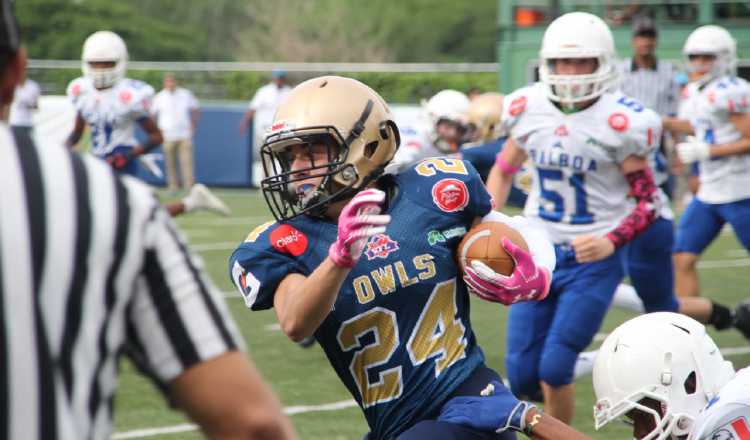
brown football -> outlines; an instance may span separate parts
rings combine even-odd
[[[511,257],[502,246],[502,238],[506,237],[522,248],[528,251],[528,246],[520,233],[515,229],[503,223],[497,222],[485,222],[476,225],[467,232],[460,243],[457,252],[457,257],[462,273],[465,266],[475,259],[483,262],[499,274],[510,275],[516,265]]]

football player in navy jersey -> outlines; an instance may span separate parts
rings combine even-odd
[[[496,372],[486,367],[470,323],[468,285],[480,297],[503,304],[542,299],[548,291],[555,254],[544,232],[531,226],[521,217],[509,217],[492,211],[492,201],[473,166],[454,158],[429,158],[394,175],[382,174],[399,145],[398,131],[388,107],[378,94],[357,80],[332,76],[315,78],[298,85],[281,104],[261,151],[267,177],[262,183],[263,194],[276,220],[256,227],[229,258],[230,275],[251,310],[274,309],[283,331],[295,342],[314,335],[338,375],[362,409],[370,427],[369,439],[412,439],[515,438],[514,432],[486,433],[437,419],[445,402],[455,396],[476,396],[492,381],[500,380]],[[513,273],[507,277],[497,274],[479,261],[459,273],[454,256],[456,246],[467,230],[480,221],[501,221],[520,231],[529,246],[528,253],[506,239],[502,244],[517,262]],[[520,403],[510,430],[523,430],[536,411],[528,403]]]

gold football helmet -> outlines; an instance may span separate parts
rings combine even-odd
[[[503,95],[498,93],[491,92],[482,94],[473,100],[469,107],[468,115],[469,129],[472,134],[472,141],[483,144],[488,143],[500,137],[500,131],[499,133],[503,101]]]
[[[266,177],[261,183],[263,194],[275,218],[280,221],[287,220],[304,213],[321,217],[329,204],[350,197],[382,174],[385,167],[393,158],[399,145],[399,133],[390,110],[384,100],[373,90],[357,80],[335,76],[324,76],[305,81],[294,88],[280,105],[261,149],[261,154]],[[292,170],[292,149],[307,148],[308,156],[312,158],[312,147],[319,149],[321,145],[326,146],[327,160],[323,162],[311,160],[310,167],[302,170]],[[322,176],[322,182],[315,188],[302,192],[294,189],[301,181],[309,179],[309,175]]]

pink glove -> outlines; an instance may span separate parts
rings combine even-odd
[[[497,273],[480,261],[473,260],[470,267],[464,268],[464,280],[472,293],[488,301],[501,303],[507,305],[522,301],[541,301],[547,296],[550,286],[551,277],[547,270],[536,266],[531,255],[508,239],[503,237],[502,242],[503,247],[511,256],[515,263],[514,271],[509,277]]]
[[[385,192],[375,189],[368,189],[357,194],[343,209],[338,219],[338,235],[336,241],[329,247],[329,257],[336,266],[349,268],[354,267],[362,254],[365,245],[369,238],[376,234],[383,233],[391,219],[390,215],[380,215],[381,206],[385,199]]]

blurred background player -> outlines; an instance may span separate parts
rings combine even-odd
[[[422,120],[413,127],[401,127],[402,145],[398,150],[395,157],[389,166],[389,172],[396,172],[400,169],[408,167],[425,158],[443,156],[457,152],[466,135],[467,123],[467,115],[470,103],[469,98],[463,93],[456,90],[447,89],[439,92],[422,104],[423,109]]]
[[[540,74],[541,82],[518,90],[506,97],[501,124],[510,136],[489,175],[488,187],[500,209],[504,206],[514,175],[528,157],[536,174],[524,211],[526,216],[544,226],[556,246],[557,262],[549,297],[542,301],[512,305],[509,314],[506,365],[511,387],[515,395],[538,396],[541,387],[546,412],[568,424],[572,421],[574,409],[574,368],[578,354],[591,342],[605,315],[617,286],[623,278],[621,249],[656,220],[658,211],[657,191],[647,160],[657,146],[661,130],[661,119],[652,111],[635,105],[635,101],[619,92],[611,92],[617,81],[614,40],[608,26],[593,14],[576,12],[563,15],[549,25],[542,40]],[[628,197],[635,198],[635,204],[628,203]]]
[[[674,252],[676,291],[681,296],[698,296],[700,289],[696,266],[699,256],[716,237],[726,222],[731,225],[736,237],[745,249],[750,249],[750,87],[746,81],[735,76],[736,60],[736,42],[724,28],[712,24],[698,28],[690,34],[683,48],[690,70],[697,78],[694,82],[695,104],[690,120],[665,118],[664,125],[667,129],[695,136],[677,145],[678,158],[685,164],[699,163],[699,190],[681,217],[677,230]],[[741,318],[750,314],[749,305],[745,304],[736,311]],[[740,319],[739,329],[750,338],[750,326],[743,325],[746,319]]]
[[[529,245],[530,254],[507,240],[504,245],[517,261],[513,274],[503,278],[481,263],[465,268],[465,279],[482,298],[507,304],[514,301],[541,299],[546,293],[554,260],[552,247],[543,231],[532,227],[521,217],[511,218],[492,211],[490,197],[475,170],[466,162],[449,158],[427,159],[394,175],[382,173],[399,145],[398,131],[388,107],[377,93],[354,79],[328,76],[311,79],[295,87],[276,113],[273,130],[268,132],[262,151],[268,177],[262,181],[264,196],[278,222],[268,222],[253,230],[230,258],[229,274],[251,310],[274,309],[282,329],[294,342],[314,334],[337,374],[362,409],[370,427],[369,439],[495,439],[516,438],[514,434],[481,433],[436,419],[443,402],[456,395],[478,395],[490,380],[499,380],[497,373],[486,367],[469,320],[469,295],[453,258],[460,235],[433,245],[427,239],[430,230],[467,230],[478,221],[503,221],[520,231]]]
[[[164,76],[164,88],[155,96],[151,110],[155,117],[157,124],[164,138],[163,147],[167,173],[168,189],[173,192],[180,188],[190,188],[194,185],[193,168],[193,146],[192,139],[195,133],[200,112],[198,100],[188,89],[178,86],[174,74],[169,73]],[[178,180],[178,162],[180,178]]]
[[[265,133],[271,126],[275,112],[291,89],[287,82],[287,73],[283,70],[277,69],[272,71],[270,82],[258,89],[248,105],[248,109],[241,120],[240,125],[240,132],[245,133],[252,122],[253,124],[253,134],[251,138],[252,158],[253,163],[252,174],[252,185],[256,188],[260,188],[260,182],[264,178],[260,150],[265,138]]]
[[[40,88],[36,82],[28,78],[24,69],[22,81],[16,88],[13,101],[10,107],[9,123],[12,131],[17,135],[31,137],[33,126],[33,113],[38,110],[39,106]]]
[[[74,128],[65,143],[70,149],[78,143],[87,124],[91,129],[91,154],[104,160],[120,173],[133,175],[136,171],[135,160],[160,145],[163,137],[154,120],[149,113],[154,91],[150,85],[138,80],[125,78],[128,56],[126,45],[118,35],[110,31],[98,31],[88,37],[83,45],[82,64],[83,76],[72,81],[68,86],[67,93],[77,111]],[[226,215],[230,213],[229,208],[202,184],[195,184],[185,198],[166,206],[172,216],[203,209]],[[135,136],[136,125],[140,126],[148,136],[145,144],[139,144]],[[155,168],[154,164],[145,163],[147,169]]]
[[[470,102],[467,119],[466,142],[462,143],[458,152],[452,156],[471,162],[484,182],[486,180],[498,154],[502,148],[507,138],[501,130],[501,116],[503,104],[503,95],[493,92],[489,92],[478,96]],[[508,198],[508,204],[512,206],[523,207],[531,184],[532,175],[528,167],[525,167],[514,176],[514,183]]]

